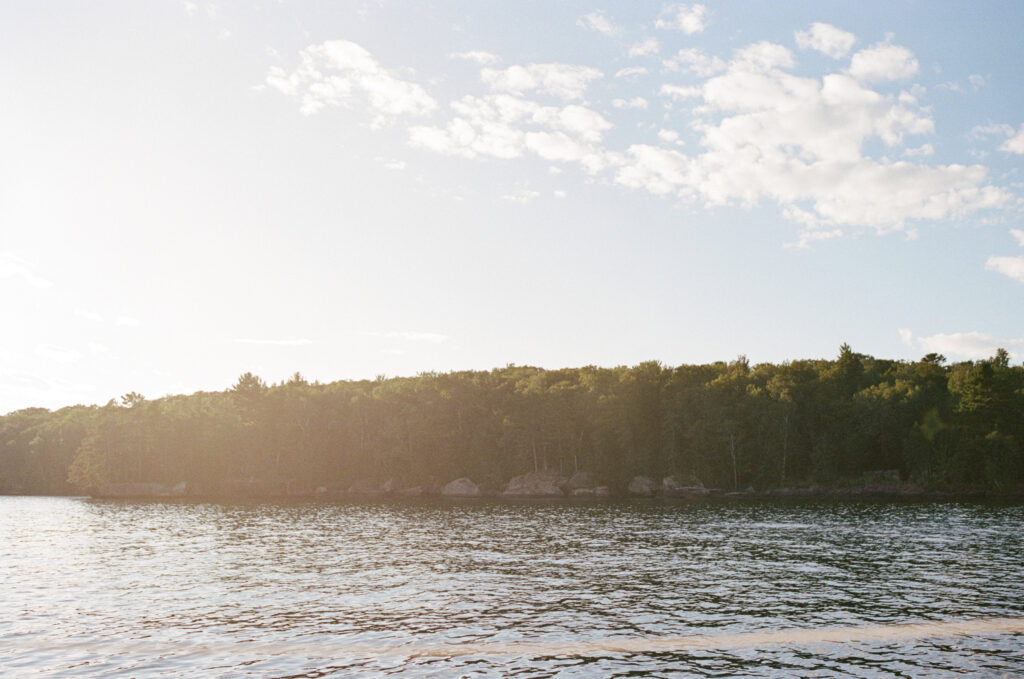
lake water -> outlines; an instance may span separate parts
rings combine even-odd
[[[655,501],[583,504],[428,501],[398,503],[183,503],[95,501],[83,499],[0,497],[0,677],[371,677],[384,675],[421,677],[794,676],[1011,676],[1024,674],[1024,506],[954,503],[672,503]]]

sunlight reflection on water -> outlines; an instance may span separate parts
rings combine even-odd
[[[457,502],[355,503],[133,503],[54,498],[0,498],[0,584],[6,613],[0,619],[0,676],[52,676],[457,676],[461,675],[600,676],[641,672],[707,674],[857,676],[1024,672],[1024,507],[979,504],[803,503],[678,504],[651,502],[593,504]]]

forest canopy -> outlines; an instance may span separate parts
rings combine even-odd
[[[620,490],[637,474],[659,478],[673,474],[724,489],[840,484],[877,470],[898,470],[901,479],[927,488],[1016,492],[1024,485],[1024,367],[1011,365],[1004,349],[987,360],[948,364],[943,356],[932,353],[915,362],[880,359],[857,353],[844,344],[836,360],[804,360],[751,366],[744,356],[730,362],[672,367],[651,361],[632,366],[548,369],[511,365],[494,370],[420,374],[414,377],[311,383],[297,373],[285,382],[270,385],[248,372],[227,390],[148,400],[133,391],[102,406],[73,406],[54,411],[32,407],[0,416],[0,493],[64,494],[88,491],[104,484],[137,482],[179,484],[211,492],[241,478],[290,483],[295,487],[339,489],[394,480],[428,486],[465,476],[497,488],[515,475],[545,470],[565,476],[584,469]]]

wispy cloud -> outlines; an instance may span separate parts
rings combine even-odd
[[[54,286],[52,282],[35,273],[33,265],[28,261],[17,256],[9,252],[4,252],[0,254],[0,279],[17,278],[37,288],[44,289]]]
[[[481,79],[492,91],[509,93],[518,95],[531,91],[552,95],[566,101],[580,99],[591,81],[601,78],[603,74],[600,70],[587,66],[559,63],[532,63],[524,65],[514,65],[503,70],[485,69],[481,70]]]
[[[908,49],[901,46],[886,44],[881,44],[855,53],[851,59],[849,70],[850,75],[859,80],[866,82],[896,80],[910,77],[918,72],[919,66],[918,61]]]
[[[747,207],[773,202],[782,216],[800,226],[799,244],[840,237],[850,228],[913,232],[913,222],[955,219],[983,210],[1001,209],[1014,199],[1009,190],[991,184],[988,168],[979,164],[935,164],[933,143],[919,137],[936,133],[931,108],[919,100],[925,90],[916,84],[892,84],[920,72],[918,60],[908,48],[885,41],[854,52],[855,35],[820,21],[792,34],[796,47],[816,50],[841,61],[821,75],[797,75],[793,47],[768,41],[755,42],[720,56],[689,46],[663,60],[665,78],[648,89],[664,98],[657,117],[637,127],[647,133],[665,126],[665,111],[687,109],[693,152],[682,153],[678,138],[662,134],[654,145],[629,139],[629,130],[615,136],[623,146],[607,147],[605,137],[614,124],[600,112],[609,109],[644,109],[647,98],[620,91],[600,104],[591,102],[593,83],[605,75],[587,64],[529,63],[495,68],[496,57],[487,52],[457,52],[450,56],[479,63],[484,94],[467,94],[451,99],[447,119],[407,127],[408,143],[415,148],[463,158],[514,159],[535,156],[552,163],[575,163],[589,176],[605,173],[611,183],[711,209],[723,205]],[[302,100],[307,113],[329,105],[349,105],[361,92],[372,110],[415,116],[438,107],[424,89],[403,81],[388,89],[401,94],[397,99],[374,100],[367,93],[366,80],[394,78],[365,49],[347,41],[332,41],[303,49],[300,65],[291,74],[272,70],[267,83]],[[704,30],[711,15],[703,4],[665,4],[656,26],[693,34]],[[993,133],[1007,136],[1003,150],[1024,153],[1024,129],[1001,126]],[[653,52],[657,41],[649,38],[633,47],[634,54]],[[623,68],[615,76],[651,75],[643,68]],[[530,191],[506,194],[506,200],[531,200]],[[603,15],[587,15],[581,20],[592,29]]]
[[[660,47],[659,40],[649,37],[631,46],[628,51],[628,57],[637,57],[655,54],[659,51]]]
[[[664,7],[659,17],[655,23],[656,28],[664,30],[679,30],[689,35],[705,31],[710,16],[707,7],[702,4],[672,4]]]
[[[990,256],[986,262],[986,269],[997,272],[1020,282],[1024,283],[1024,256]],[[1013,229],[1010,232],[1020,246],[1024,246],[1024,231]]]
[[[288,347],[303,346],[313,344],[312,340],[302,338],[290,339],[268,339],[246,338],[237,338],[232,341],[242,344],[281,346],[290,346]]]
[[[628,99],[616,98],[612,102],[613,107],[623,109],[646,109],[648,106],[648,101],[642,97],[635,97]]]
[[[501,62],[501,58],[496,55],[485,51],[466,51],[468,52],[450,53],[449,58],[454,59],[470,61],[483,65],[493,65]]]
[[[795,42],[800,49],[814,49],[835,59],[842,58],[847,54],[856,42],[856,38],[853,34],[826,23],[817,22],[812,24],[810,30],[795,32]]]
[[[642,67],[627,67],[617,71],[614,75],[615,78],[621,78],[649,74],[649,69]]]
[[[134,327],[140,325],[139,320],[133,317],[123,315],[117,317],[115,321],[115,325],[125,327]]]
[[[379,163],[386,169],[396,171],[401,171],[406,169],[407,165],[406,161],[400,160],[401,159],[377,157],[375,160]]]
[[[93,311],[83,308],[75,309],[75,315],[95,323],[101,322],[104,320],[102,315]]]
[[[412,342],[443,343],[450,340],[450,336],[444,334],[415,331],[374,331],[362,333],[367,336],[388,339],[397,339]]]
[[[300,101],[300,111],[305,115],[311,115],[325,108],[348,105],[353,99],[362,98],[375,113],[374,125],[379,127],[390,123],[401,116],[417,116],[429,113],[437,108],[437,103],[422,86],[402,79],[380,65],[370,52],[356,43],[343,40],[334,40],[307,47],[300,52],[298,65],[291,73],[279,67],[271,67],[265,82],[273,88]]]
[[[512,193],[502,195],[502,199],[509,202],[524,203],[529,202],[539,197],[541,193],[531,190],[523,189]]]
[[[580,17],[577,21],[577,25],[584,28],[595,31],[608,36],[613,36],[622,29],[611,21],[601,11],[595,11]]]
[[[1017,154],[1024,154],[1024,124],[1022,124],[1018,130],[999,148],[1001,150]]]
[[[942,333],[924,337],[913,338],[912,343],[916,343],[922,353],[938,353],[953,358],[972,360],[982,360],[992,357],[998,348],[1004,348],[1016,359],[1024,355],[1024,338],[997,338],[990,335],[975,331],[956,333]],[[910,339],[910,333],[906,330],[908,339]]]
[[[66,364],[74,363],[81,359],[82,355],[79,351],[72,349],[52,344],[43,344],[36,347],[35,352],[37,356],[56,362]]]

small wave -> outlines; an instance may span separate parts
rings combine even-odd
[[[887,643],[962,636],[992,636],[1024,633],[1024,618],[989,618],[982,619],[817,629],[801,628],[708,635],[668,637],[637,637],[575,642],[487,642],[428,645],[406,644],[353,644],[325,641],[314,643],[245,643],[247,654],[261,656],[299,656],[313,658],[365,657],[438,658],[505,656],[532,657],[585,657],[609,654],[640,654],[782,646],[788,647],[820,644]],[[105,640],[66,644],[39,644],[38,650],[66,651],[77,646],[88,646],[91,652],[112,654],[133,653],[167,656],[203,656],[237,652],[239,643],[162,643],[151,640]]]

